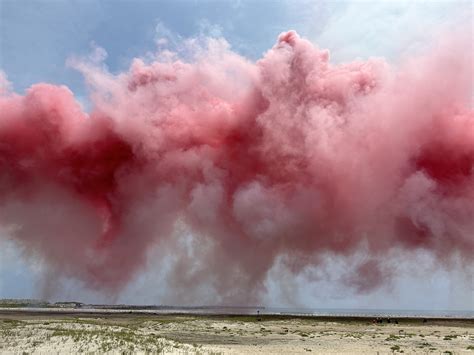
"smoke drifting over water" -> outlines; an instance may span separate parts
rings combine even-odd
[[[269,270],[280,257],[295,274],[309,265],[317,265],[320,254],[347,256],[364,247],[370,256],[355,272],[358,276],[350,281],[359,291],[367,291],[381,285],[386,277],[378,262],[392,250],[427,250],[444,266],[454,259],[471,265],[474,246],[474,117],[470,102],[472,93],[472,54],[468,37],[457,36],[394,69],[381,58],[331,65],[328,52],[318,48],[292,31],[280,35],[277,44],[254,64],[232,52],[223,40],[209,39],[206,48],[197,49],[192,61],[184,62],[171,52],[162,53],[159,60],[147,63],[136,58],[128,72],[113,76],[98,64],[75,61],[75,66],[83,73],[91,89],[92,112],[84,112],[68,88],[46,84],[33,85],[23,96],[8,91],[6,80],[1,79],[0,102],[0,225],[29,253],[42,257],[57,274],[82,280],[88,287],[112,293],[118,292],[145,266],[148,249],[157,244],[178,257],[169,277],[169,286],[178,289],[204,280],[224,298],[258,299]],[[182,230],[194,236],[193,246],[165,242]],[[193,255],[189,248],[200,250]]]

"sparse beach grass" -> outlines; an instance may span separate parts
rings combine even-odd
[[[186,354],[243,354],[334,353],[454,353],[468,353],[474,351],[474,320],[435,320],[425,323],[418,319],[400,320],[399,324],[375,324],[369,319],[357,319],[337,317],[293,317],[277,316],[181,315],[110,314],[106,312],[98,314],[82,314],[47,312],[0,311],[0,352],[29,353],[145,353]]]

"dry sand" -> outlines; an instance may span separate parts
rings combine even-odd
[[[474,353],[474,320],[429,320],[425,323],[420,319],[399,319],[399,324],[390,323],[374,324],[370,319],[358,318],[315,317],[245,316],[177,315],[112,314],[105,312],[101,314],[9,311],[0,310],[0,353],[25,353],[64,354],[81,352],[90,353],[153,353],[182,354],[294,354],[363,353],[367,354],[412,353],[461,354]]]

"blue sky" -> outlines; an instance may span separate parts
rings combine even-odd
[[[201,32],[216,30],[230,42],[235,50],[248,57],[256,59],[273,44],[278,34],[286,29],[297,27],[300,16],[306,17],[303,9],[298,9],[293,13],[283,4],[261,1],[167,1],[27,1],[1,0],[1,16],[0,38],[1,48],[0,66],[5,71],[17,90],[22,91],[34,82],[45,81],[68,84],[76,91],[82,90],[81,76],[65,66],[66,59],[72,55],[83,55],[89,52],[92,42],[106,49],[108,54],[107,65],[112,72],[125,69],[133,57],[143,55],[154,48],[156,39],[164,29],[184,38],[191,37]],[[30,67],[34,58],[34,68]]]
[[[107,53],[106,64],[111,72],[126,70],[132,58],[145,55],[156,50],[157,40],[162,37],[168,38],[171,44],[187,38],[203,35],[224,37],[235,51],[252,60],[256,60],[273,45],[279,33],[293,28],[320,47],[330,48],[333,61],[344,61],[372,56],[383,56],[390,62],[394,62],[408,52],[417,50],[430,41],[435,41],[438,29],[453,26],[453,19],[472,19],[472,5],[470,1],[313,1],[305,0],[283,1],[219,1],[177,0],[173,1],[127,0],[108,1],[78,0],[62,1],[0,0],[0,70],[5,72],[15,91],[20,93],[36,82],[47,82],[67,85],[81,102],[87,102],[87,91],[80,74],[66,65],[67,59],[76,56],[87,56],[96,45],[104,48]],[[456,268],[452,271],[424,269],[418,275],[412,272],[413,264],[403,264],[405,272],[388,287],[367,295],[356,295],[331,289],[331,284],[325,282],[308,286],[304,280],[295,280],[295,286],[299,287],[298,302],[310,306],[323,301],[329,307],[359,307],[439,309],[474,309],[472,280]],[[0,238],[0,297],[37,297],[41,292],[41,276],[45,266],[33,257],[22,256],[20,249],[3,234],[4,238]],[[133,282],[117,300],[124,302],[135,300],[150,304],[161,296],[147,289],[143,285],[153,282],[159,282],[158,277],[149,271]],[[78,298],[94,301],[101,297],[66,280],[62,285],[61,297]],[[269,303],[284,304],[283,298],[275,297]]]

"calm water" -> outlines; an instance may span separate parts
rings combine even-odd
[[[442,317],[465,318],[474,318],[474,311],[446,311],[434,310],[436,311],[428,310],[398,310],[376,309],[309,309],[287,308],[266,308],[263,313],[278,314],[297,314],[306,315],[304,314],[313,315],[336,316],[375,316],[373,317],[382,316],[415,317]]]
[[[324,309],[302,308],[288,308],[266,307],[183,307],[157,306],[150,309],[140,310],[138,306],[135,310],[140,312],[161,313],[182,313],[205,314],[231,314],[254,315],[258,313],[264,315],[297,315],[320,316],[347,316],[378,317],[436,317],[459,318],[474,318],[474,310],[457,311],[427,310],[399,310],[377,309]]]
[[[224,307],[220,306],[190,307],[160,306],[118,305],[86,305],[84,304],[78,307],[56,307],[53,305],[46,307],[31,306],[19,308],[12,308],[12,310],[18,310],[46,312],[100,313],[104,312],[111,313],[140,313],[167,314],[174,313],[190,314],[241,315],[283,315],[326,316],[335,316],[348,317],[352,316],[365,317],[412,317],[429,318],[433,317],[460,318],[464,318],[474,319],[474,310],[463,310],[465,311],[453,310],[446,311],[440,310],[400,310],[378,309],[329,309],[295,308],[259,307]]]

